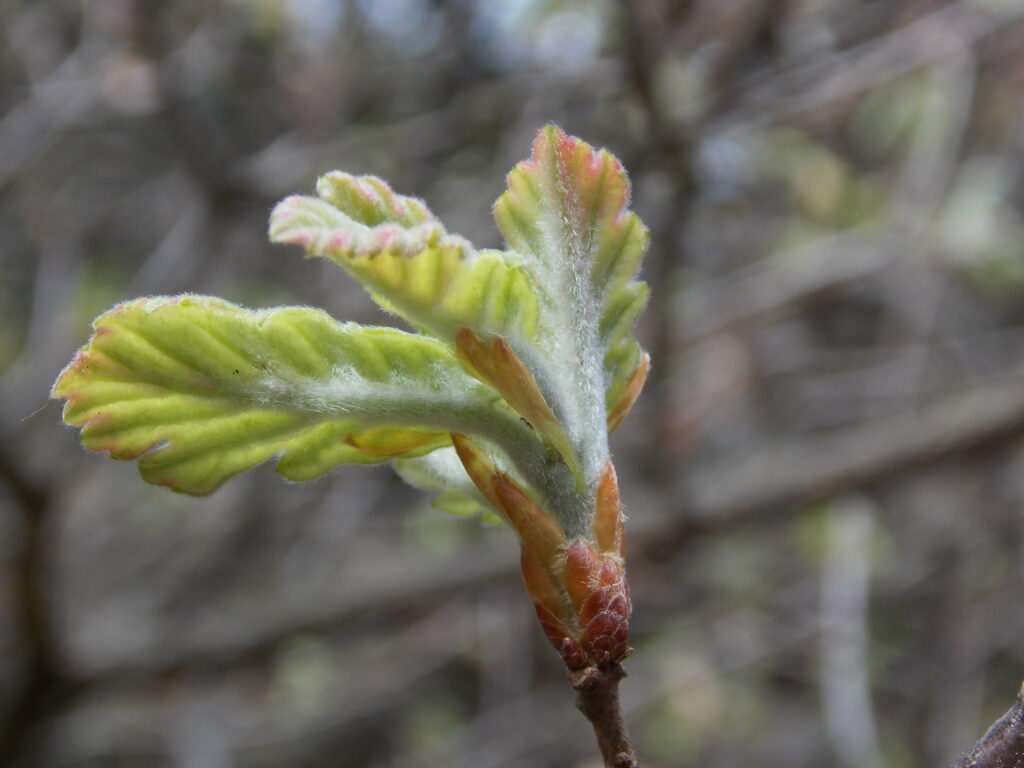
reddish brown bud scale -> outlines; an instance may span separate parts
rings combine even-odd
[[[565,546],[562,566],[554,573],[548,570],[524,547],[522,555],[523,577],[544,632],[570,669],[578,669],[588,664],[607,665],[619,661],[628,654],[628,625],[631,607],[622,564],[616,555],[598,556],[589,542],[578,539]],[[568,605],[556,584],[561,584],[569,598]]]
[[[589,543],[578,538],[566,547],[563,571],[563,577],[565,588],[573,605],[573,610],[578,614],[596,586],[596,576],[600,568],[600,560]]]
[[[524,582],[532,601],[543,631],[570,669],[578,669],[586,665],[587,659],[569,626],[564,601],[555,585],[550,571],[542,566],[532,554],[524,547],[521,553],[521,565]]]
[[[580,669],[588,665],[606,666],[618,662],[628,654],[628,625],[631,608],[621,552],[624,546],[621,511],[615,474],[609,461],[598,484],[593,522],[594,542],[580,538],[568,543],[559,524],[547,513],[507,474],[498,470],[482,450],[470,439],[453,433],[452,441],[460,460],[477,487],[493,505],[502,512],[519,534],[522,545],[521,567],[525,584],[544,632],[570,669]]]
[[[540,507],[506,474],[498,472],[491,479],[492,487],[499,502],[499,509],[504,512],[520,536],[524,544],[545,568],[552,568],[566,540],[558,523]]]
[[[476,486],[494,507],[503,512],[510,523],[519,534],[524,546],[536,557],[542,566],[551,569],[567,541],[558,523],[548,514],[507,474],[498,470],[472,440],[462,435],[452,434],[453,445],[464,467]]]
[[[628,652],[628,625],[631,609],[623,565],[617,554],[598,555],[587,541],[575,540],[567,546],[562,574],[565,588],[570,598],[577,623],[580,628],[579,641],[582,648],[597,664],[609,664],[621,660]]]
[[[624,575],[621,563],[614,557],[605,557],[602,561],[598,582],[600,587],[617,586],[621,585],[624,581]]]
[[[588,666],[589,660],[587,656],[576,640],[572,638],[566,638],[562,643],[561,647],[557,649],[567,667],[572,670],[577,670]]]
[[[561,621],[565,622],[564,609],[561,598],[553,581],[550,571],[542,566],[531,552],[524,547],[521,551],[521,568],[524,582],[528,592],[535,602],[545,606]]]
[[[549,424],[558,424],[557,419],[545,400],[533,375],[520,360],[504,337],[495,335],[489,344],[469,328],[459,328],[455,336],[455,342],[457,353],[481,379],[495,387],[505,398],[511,407],[537,427]]]
[[[451,437],[454,448],[463,466],[477,488],[496,509],[502,510],[502,504],[496,493],[491,480],[497,472],[496,468],[484,453],[468,438],[462,435],[453,433]]]
[[[622,564],[613,556],[606,556],[602,565],[599,579],[600,585],[587,600],[578,616],[581,627],[581,643],[599,665],[618,662],[628,654],[628,629],[631,607]]]
[[[518,413],[538,432],[549,440],[569,466],[577,479],[578,490],[582,490],[583,482],[581,470],[563,426],[550,407],[532,373],[519,358],[507,340],[499,335],[490,336],[488,342],[469,328],[463,327],[456,332],[454,340],[457,354],[464,365],[480,379],[498,391],[512,409]]]
[[[612,464],[609,460],[605,466],[598,486],[594,522],[595,541],[601,553],[613,553],[622,556],[623,540],[623,524],[616,474]]]

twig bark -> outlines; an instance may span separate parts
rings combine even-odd
[[[951,764],[950,768],[1024,768],[1024,687],[1023,685],[1014,704],[1001,719],[996,722],[973,748]]]
[[[637,768],[638,762],[630,740],[621,710],[618,693],[619,682],[627,675],[618,663],[605,667],[590,666],[569,672],[569,682],[577,694],[577,708],[587,717],[594,729],[606,768]]]

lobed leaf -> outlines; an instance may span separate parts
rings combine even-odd
[[[598,150],[550,125],[537,135],[530,158],[517,166],[508,176],[508,189],[495,204],[495,218],[511,249],[520,254],[540,296],[540,320],[550,340],[545,351],[552,364],[549,402],[556,411],[564,414],[565,427],[582,462],[589,483],[595,484],[607,458],[606,434],[610,413],[640,365],[643,353],[630,334],[636,318],[647,302],[647,287],[634,279],[647,245],[647,231],[636,215],[628,210],[630,186],[620,162],[605,150]],[[604,413],[592,405],[605,402]]]
[[[632,280],[647,248],[647,230],[635,214],[627,210],[631,187],[621,163],[606,150],[596,151],[583,140],[567,135],[555,126],[549,126],[538,132],[531,158],[521,163],[508,175],[508,189],[495,204],[495,218],[509,245],[517,252],[526,256],[538,274],[553,278],[554,286],[542,283],[542,287],[569,293],[579,288],[601,308],[614,293]]]
[[[384,180],[374,176],[356,176],[340,171],[332,171],[319,178],[316,189],[318,196],[361,224],[371,227],[392,222],[408,228],[436,219],[422,200],[396,194]]]
[[[513,256],[495,251],[476,252],[464,238],[449,235],[421,201],[395,194],[383,181],[374,177],[358,177],[336,172],[323,176],[316,186],[321,199],[293,195],[278,205],[271,214],[270,235],[273,241],[304,245],[308,255],[326,258],[342,266],[382,307],[406,319],[413,327],[445,340],[451,340],[460,326],[530,340],[537,334],[538,306],[529,277]]]
[[[464,372],[452,351],[441,342],[395,330],[338,323],[322,311],[304,308],[250,311],[212,297],[141,298],[118,306],[94,321],[95,333],[59,377],[51,394],[65,400],[64,420],[82,428],[82,444],[120,459],[137,459],[145,480],[195,495],[207,495],[234,474],[278,455],[277,471],[293,481],[314,478],[343,462],[372,463],[398,457],[418,456],[450,444],[450,431],[470,432],[492,439],[523,429],[492,389]]]

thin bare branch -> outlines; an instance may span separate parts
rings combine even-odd
[[[619,702],[618,686],[625,673],[618,663],[605,668],[591,666],[569,672],[570,684],[577,693],[577,707],[587,718],[593,727],[606,768],[637,768],[638,762],[630,740]]]
[[[949,768],[1019,768],[1024,765],[1024,685],[1014,704],[988,731],[976,745],[952,764]]]

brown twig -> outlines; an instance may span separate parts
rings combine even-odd
[[[973,748],[951,764],[950,768],[1021,768],[1024,764],[1024,686],[1022,686],[1014,705],[996,722]]]
[[[618,693],[619,682],[626,674],[621,665],[617,663],[606,667],[588,666],[582,669],[568,672],[570,684],[577,693],[577,708],[586,716],[593,726],[606,768],[637,768],[638,762],[630,740],[621,710]]]

